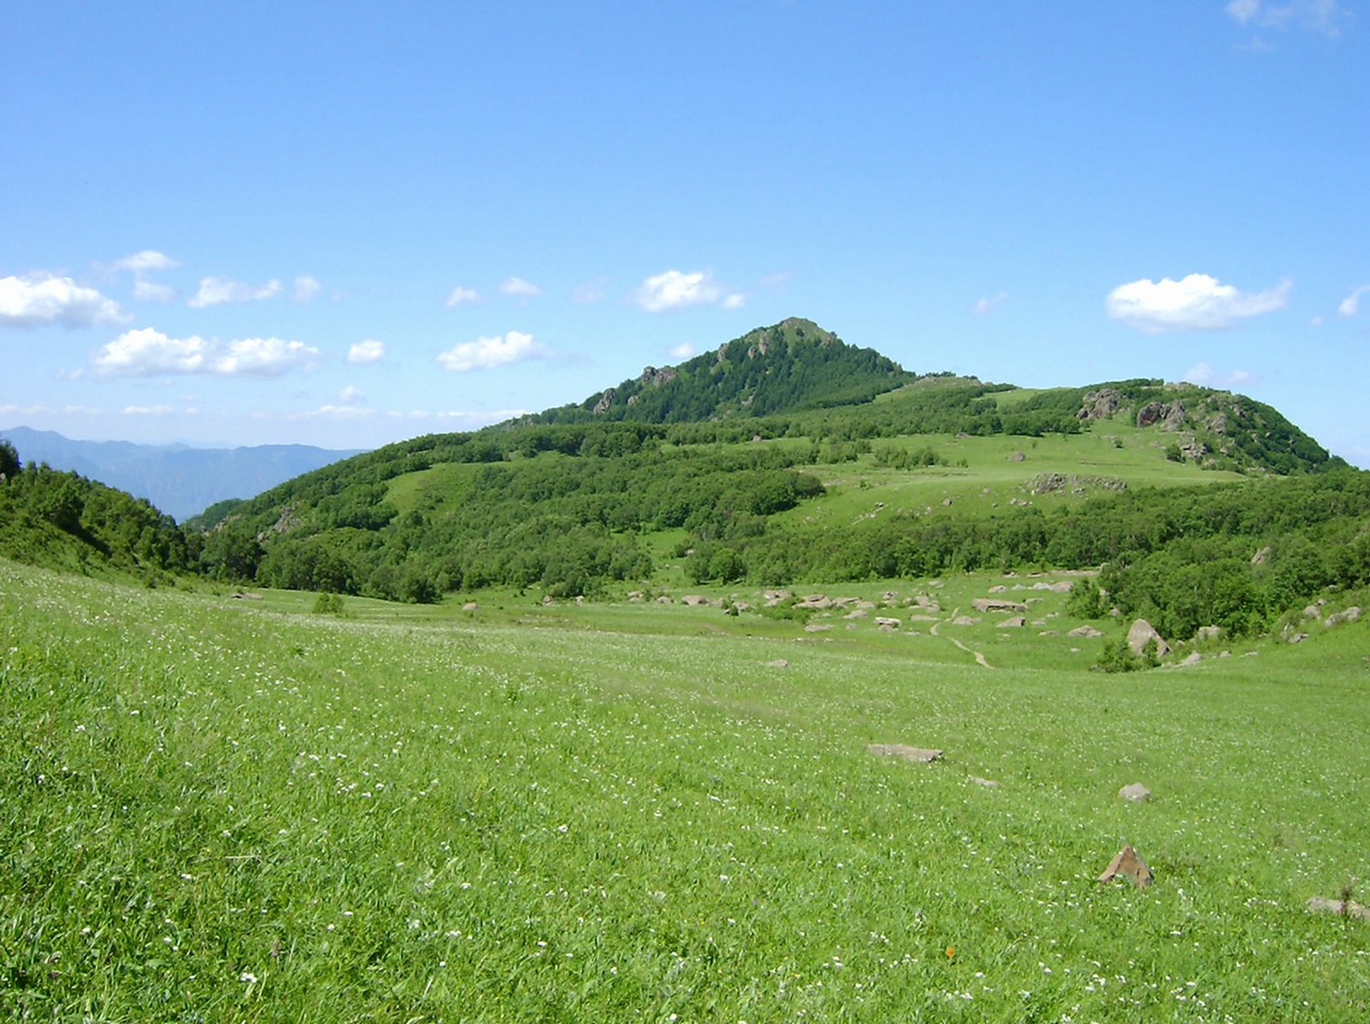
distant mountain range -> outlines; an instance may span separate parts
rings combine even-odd
[[[0,436],[12,442],[23,464],[44,463],[57,470],[70,471],[147,500],[155,507],[181,521],[224,499],[249,498],[295,477],[360,453],[356,450],[332,450],[303,445],[268,445],[232,448],[195,448],[185,445],[154,446],[118,441],[96,442],[69,439],[59,433],[20,427],[0,429]]]

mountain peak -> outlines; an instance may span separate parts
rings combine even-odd
[[[584,402],[547,411],[533,419],[546,423],[568,423],[599,419],[665,423],[762,416],[806,409],[862,403],[913,379],[898,364],[874,351],[848,345],[835,334],[802,317],[790,317],[776,324],[758,327],[710,352],[694,357],[671,368],[646,367],[642,374],[587,398]]]

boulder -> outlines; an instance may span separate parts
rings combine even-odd
[[[1325,626],[1330,627],[1349,622],[1357,621],[1361,617],[1362,611],[1360,607],[1356,606],[1351,606],[1340,612],[1329,615],[1325,621]]]
[[[681,598],[683,604],[691,607],[706,606],[711,603],[707,597],[700,595],[686,595]]]
[[[1151,796],[1151,792],[1141,783],[1134,783],[1123,787],[1117,795],[1122,799],[1139,803],[1148,801]]]
[[[1003,620],[997,624],[997,628],[1017,628],[1026,626],[1026,619],[1022,616],[1015,616]]]
[[[1025,603],[999,598],[977,598],[972,600],[972,606],[976,612],[985,613],[996,611],[1015,612],[1026,612],[1028,607]]]
[[[479,603],[472,601],[474,602],[467,602],[462,605],[462,610],[466,612],[472,612],[477,611],[480,607]]]
[[[1085,624],[1069,631],[1067,635],[1073,637],[1084,637],[1091,638],[1103,636],[1103,632],[1088,624]]]
[[[1199,628],[1196,633],[1196,639],[1202,641],[1215,640],[1221,637],[1223,627],[1215,625],[1207,625]]]
[[[1158,657],[1163,657],[1171,652],[1168,645],[1156,630],[1144,619],[1137,619],[1132,623],[1127,636],[1127,643],[1133,654],[1140,656],[1149,642],[1155,640],[1155,652]]]
[[[896,629],[900,628],[902,624],[901,620],[897,618],[879,616],[874,620],[879,627]]]
[[[1111,417],[1118,408],[1122,399],[1121,393],[1117,389],[1111,388],[1105,388],[1089,392],[1084,396],[1082,407],[1076,414],[1078,420],[1090,420],[1105,419]]]
[[[969,626],[978,624],[981,620],[972,616],[962,615],[956,617],[951,620],[951,625],[964,626]]]

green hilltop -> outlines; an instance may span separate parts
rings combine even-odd
[[[772,326],[755,329],[709,352],[669,368],[646,367],[641,375],[593,395],[580,404],[560,407],[526,418],[525,423],[583,423],[598,420],[655,423],[678,423],[739,417],[754,418],[809,409],[860,404],[914,379],[896,363],[871,349],[851,346],[809,320],[792,317]]]
[[[785,586],[843,580],[910,578],[991,568],[1107,568],[1103,582],[1122,611],[1147,611],[1183,635],[1212,622],[1239,631],[1260,631],[1295,603],[1329,586],[1354,586],[1370,576],[1370,475],[1351,470],[1270,406],[1222,390],[1142,379],[1066,388],[1026,389],[942,373],[911,373],[873,350],[853,347],[809,321],[795,318],[755,330],[675,367],[654,368],[584,401],[476,431],[416,437],[305,474],[247,501],[219,502],[167,540],[168,522],[116,530],[97,484],[31,466],[0,490],[0,513],[12,509],[0,538],[9,557],[69,567],[106,567],[148,578],[190,570],[222,581],[422,603],[494,587],[556,599],[680,585]],[[1191,566],[1204,580],[1180,593]]]

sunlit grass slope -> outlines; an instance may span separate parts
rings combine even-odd
[[[940,630],[891,636],[858,619],[825,632],[683,606],[438,609],[429,619],[353,601],[357,619],[305,615],[300,595],[262,601],[115,586],[0,564],[0,1017],[43,1020],[454,1021],[1362,1020],[1370,1003],[1370,923],[1304,913],[1306,899],[1370,877],[1367,622],[1188,668],[1114,677],[1087,671],[1058,636],[1037,669],[1026,656],[1002,658],[989,622],[956,636],[996,667],[982,668]],[[1121,845],[1132,842],[1157,875],[1149,890],[1094,880]],[[868,754],[870,742],[943,748],[944,759],[924,766]],[[945,610],[998,579],[946,581]],[[1156,794],[1148,805],[1119,801],[1118,788],[1140,780]]]

